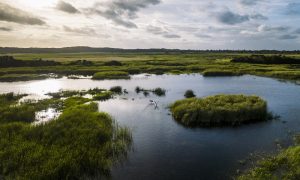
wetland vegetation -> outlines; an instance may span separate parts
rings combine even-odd
[[[0,173],[3,178],[8,179],[75,179],[98,178],[109,177],[112,165],[125,158],[131,143],[131,132],[126,128],[120,127],[110,115],[102,112],[98,112],[98,106],[96,103],[84,104],[92,100],[81,97],[70,97],[64,100],[55,98],[38,101],[27,101],[19,104],[18,100],[27,95],[17,95],[11,93],[0,95],[1,112],[0,119]],[[49,122],[38,125],[31,124],[35,121],[35,112],[52,106],[59,109],[63,112],[58,118]],[[70,96],[75,93],[69,93],[65,96]]]
[[[106,177],[110,176],[111,167],[117,162],[125,158],[132,142],[130,130],[119,126],[110,115],[99,111],[97,105],[92,101],[106,101],[121,94],[126,95],[128,91],[122,87],[116,85],[107,89],[97,88],[86,90],[65,90],[47,94],[52,98],[38,101],[18,101],[26,95],[17,95],[12,93],[0,95],[0,175],[7,179],[64,179],[68,178],[75,179]],[[300,80],[299,53],[282,53],[285,55],[277,55],[268,53],[256,55],[250,52],[203,52],[141,53],[115,52],[113,53],[89,53],[85,54],[77,53],[5,54],[6,60],[0,63],[0,81],[9,82],[17,81],[40,80],[54,77],[83,75],[96,81],[125,79],[129,80],[131,75],[143,73],[152,74],[201,74],[205,77],[253,75],[271,77],[290,80]],[[174,119],[185,127],[203,127],[238,126],[243,124],[268,120],[269,116],[267,102],[257,96],[233,95],[220,95],[203,98],[196,98],[196,94],[191,90],[184,89],[181,93],[186,99],[175,102],[170,107]],[[264,158],[258,162],[256,166],[240,175],[237,179],[270,179],[274,178],[287,179],[297,179],[299,175],[299,145],[297,144],[281,151],[276,155]],[[53,108],[61,113],[55,120],[42,124],[35,125],[37,111]],[[147,88],[135,87],[136,93],[143,93],[146,100],[150,93],[158,96],[165,96],[169,94],[169,88]]]
[[[227,126],[237,126],[242,124],[254,122],[267,120],[267,104],[264,100],[259,97],[255,96],[235,95],[216,95],[203,98],[191,98],[177,101],[170,106],[170,109],[175,120],[184,125],[190,127],[204,127]]]

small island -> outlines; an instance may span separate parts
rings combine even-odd
[[[190,98],[182,100],[177,101],[170,106],[171,113],[175,120],[181,124],[188,127],[209,127],[232,126],[236,126],[248,123],[256,122],[260,121],[264,121],[268,119],[267,102],[261,98],[257,96],[235,95],[216,95],[203,98]]]

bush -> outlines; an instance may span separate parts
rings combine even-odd
[[[187,90],[184,95],[186,98],[192,98],[196,96],[192,90]]]
[[[92,79],[97,80],[113,79],[130,79],[130,77],[128,73],[123,71],[111,71],[109,72],[99,72],[94,74],[92,78]]]
[[[24,123],[9,123],[4,125],[0,125],[0,173],[4,179],[94,179],[109,176],[112,165],[126,155],[131,143],[131,136],[128,130],[118,126],[108,114],[98,112],[97,104],[93,103],[89,105],[74,106],[64,110],[63,114],[56,120],[50,122],[39,126],[34,126]]]
[[[259,121],[263,121],[267,120],[267,103],[263,100],[256,96],[234,95],[218,95],[205,98],[191,98],[177,101],[169,107],[175,120],[184,125],[190,127],[202,127],[225,126],[235,126],[247,123]]]
[[[106,62],[103,64],[106,66],[122,66],[123,64],[121,62],[114,60]]]

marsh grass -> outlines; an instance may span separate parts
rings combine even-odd
[[[98,72],[93,75],[92,79],[97,80],[113,79],[130,79],[130,77],[128,73],[123,71],[111,71],[107,72]]]
[[[121,86],[113,86],[115,87],[111,87],[109,91],[110,91],[117,94],[122,94],[123,92],[123,90]]]
[[[214,96],[210,96],[205,98],[190,98],[182,100],[177,101],[170,106],[170,109],[175,120],[187,127],[203,127],[226,126],[237,126],[246,123],[261,121],[266,121],[268,116],[267,107],[267,103],[262,99],[257,96],[233,95],[218,95]]]
[[[256,166],[243,173],[235,179],[241,180],[264,179],[287,179],[285,180],[291,179],[291,180],[295,179],[295,180],[300,178],[300,147],[299,143],[300,141],[300,137],[298,136],[294,139],[296,139],[296,144],[288,148],[281,150],[279,153],[275,155],[271,155],[263,158],[256,163]]]
[[[87,178],[91,179],[96,178],[109,177],[112,165],[125,157],[132,140],[129,130],[118,126],[114,120],[107,113],[98,112],[98,108],[97,104],[93,103],[88,105],[74,105],[65,109],[58,119],[42,125],[36,126],[26,123],[14,123],[0,124],[0,174],[6,179],[80,179]]]
[[[196,96],[192,90],[187,90],[184,95],[185,98],[191,98],[196,97]]]
[[[135,88],[135,91],[138,95],[140,92],[144,92],[142,93],[146,96],[150,95],[149,94],[149,92],[151,92],[156,95],[159,96],[165,96],[166,94],[166,90],[162,88],[149,89],[145,89],[138,86]]]
[[[105,101],[111,99],[113,96],[113,92],[109,91],[103,91],[105,92],[98,93],[93,96],[93,99],[99,101]]]

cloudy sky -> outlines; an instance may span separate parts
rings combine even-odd
[[[13,47],[55,47],[78,46],[131,48],[169,48],[192,49],[284,49],[289,50],[300,49],[300,0],[184,0],[84,0],[0,0],[0,46]]]

